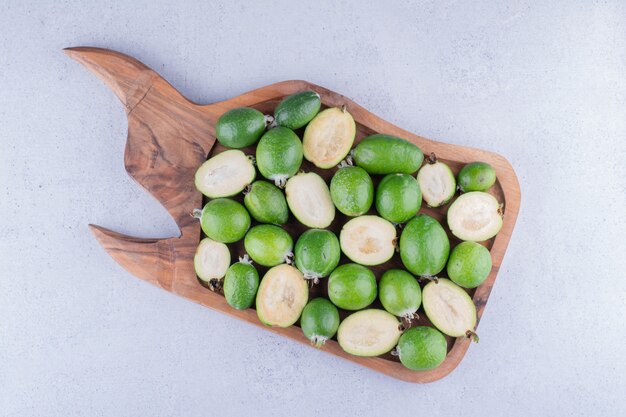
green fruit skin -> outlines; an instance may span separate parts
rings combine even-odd
[[[242,239],[246,233],[250,226],[251,222],[250,216],[244,206],[233,200],[226,198],[219,198],[210,201],[203,207],[201,218],[201,227],[204,233],[210,238],[217,241],[225,243],[233,243]]]
[[[336,268],[331,274],[328,281],[328,295],[331,301],[338,307],[347,310],[358,310],[366,307],[372,303],[376,298],[377,294],[377,286],[376,279],[372,271],[364,266],[358,264],[350,263]]]
[[[418,170],[422,163],[424,157],[422,151],[414,144],[403,139],[388,135],[380,134],[376,134],[365,138],[357,145],[354,151],[354,160],[357,166],[361,167],[371,174],[387,174],[398,173],[411,174]]]
[[[496,173],[494,168],[489,164],[481,162],[474,162],[464,166],[458,174],[458,184],[462,192],[479,191],[485,191],[494,185],[496,178]]]
[[[295,246],[295,262],[296,266],[305,276],[305,278],[319,278],[328,276],[337,266],[339,262],[341,253],[339,241],[336,235],[331,231],[319,229],[310,229],[303,233],[298,239]]]
[[[286,223],[289,215],[287,203],[283,193],[277,186],[265,181],[255,181],[250,187],[249,191],[244,198],[244,204],[253,218],[260,223],[266,223],[282,225]]]
[[[428,370],[433,369],[440,365],[445,359],[447,354],[447,343],[445,338],[442,333],[431,327],[419,326],[411,328],[403,333],[399,340],[398,347],[399,357],[402,364],[406,367],[412,370]]]
[[[490,253],[488,249],[476,242],[467,241],[459,244],[452,250],[447,266],[447,272],[450,279],[459,286],[466,288],[475,288],[485,281],[492,269],[492,261]]]
[[[293,94],[283,99],[275,109],[274,118],[276,123],[280,126],[286,127],[293,130],[301,128],[311,121],[319,111],[321,106],[321,100],[319,94],[310,90],[304,92]]]
[[[371,177],[364,169],[354,166],[349,166],[340,169],[333,175],[330,185],[330,191],[332,200],[338,210],[344,214],[350,216],[359,216],[369,211],[374,199],[374,186]]]
[[[244,246],[247,253],[254,261],[263,266],[270,267],[278,265],[285,262],[285,256],[291,253],[293,246],[293,240],[287,231],[275,225],[258,225],[251,228],[244,238]]]
[[[415,277],[403,270],[397,269],[393,269],[387,271],[383,274],[379,283],[379,298],[384,308],[390,313],[400,317],[410,315],[416,312],[421,303],[421,289]]]
[[[315,298],[308,303],[303,310],[300,320],[300,326],[305,336],[317,347],[321,347],[327,339],[332,338],[337,332],[340,322],[340,318],[338,310],[331,302],[324,298]]]
[[[450,245],[448,237],[445,231],[441,225],[436,219],[424,214],[420,214],[408,222],[404,228],[400,238],[400,251],[402,262],[409,271],[415,275],[420,276],[434,276],[443,270],[446,264],[450,250]]]
[[[394,223],[404,223],[417,214],[421,206],[422,200],[422,194],[418,182],[413,176],[406,174],[389,174],[382,179],[377,188],[376,195],[376,208],[379,214],[385,219]]]
[[[225,298],[228,304],[234,308],[239,310],[243,310],[252,306],[255,300],[257,291],[259,284],[259,276],[255,267],[248,263],[239,262],[230,266],[226,273],[224,280],[223,287]]]
[[[230,148],[241,148],[250,146],[257,142],[265,130],[265,116],[257,110],[246,107],[240,107],[228,111],[219,118],[216,127],[216,135],[219,142],[223,145]]]
[[[273,180],[278,176],[291,177],[299,170],[303,157],[303,150],[301,141],[293,131],[284,127],[277,127],[265,133],[259,142],[256,151],[256,161],[258,169],[264,177]]]

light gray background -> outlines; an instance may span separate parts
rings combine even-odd
[[[317,2],[296,7],[293,2],[175,2],[133,1],[110,7],[106,2],[4,1],[0,2],[0,416],[239,416],[402,415],[525,416],[624,415],[626,386],[625,302],[626,296],[626,9],[623,1],[457,2]],[[306,79],[342,93],[391,122],[428,138],[496,151],[511,160],[520,179],[523,197],[519,220],[480,327],[481,338],[455,372],[440,382],[422,386],[404,383],[284,339],[168,294],[127,274],[98,245],[85,227],[90,221],[130,235],[165,237],[176,235],[178,230],[163,208],[125,175],[122,158],[126,133],[126,115],[116,97],[93,75],[61,53],[63,46],[91,45],[115,49],[132,55],[154,68],[191,100],[209,103],[284,79]]]

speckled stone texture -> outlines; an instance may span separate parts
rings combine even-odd
[[[447,415],[478,416],[619,416],[626,410],[625,312],[626,308],[626,9],[624,1],[476,2],[451,1],[317,2],[173,2],[141,0],[110,5],[106,1],[3,1],[0,5],[0,416],[318,416],[331,415],[386,416]],[[60,52],[63,47],[80,45],[107,47],[133,55],[156,70],[194,102],[213,102],[284,79],[305,79],[344,94],[385,119],[411,131],[433,139],[495,151],[509,158],[519,176],[523,197],[519,220],[479,330],[481,338],[454,373],[435,384],[419,386],[398,381],[195,305],[133,278],[112,261],[87,231],[89,221],[135,236],[176,236],[178,228],[161,207],[127,176],[122,165],[127,123],[123,107],[98,79]]]

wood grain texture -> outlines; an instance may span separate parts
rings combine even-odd
[[[496,237],[484,243],[491,251],[493,268],[487,280],[475,290],[468,291],[476,304],[479,321],[483,313],[514,227],[520,204],[519,184],[513,169],[506,159],[495,153],[428,140],[388,123],[342,95],[305,81],[287,81],[264,87],[218,103],[199,105],[188,100],[156,73],[138,61],[121,53],[99,48],[82,47],[65,49],[68,55],[85,66],[107,84],[124,104],[128,117],[128,135],[125,156],[125,166],[128,174],[164,205],[179,227],[181,236],[164,239],[142,239],[123,235],[91,224],[92,231],[106,251],[126,270],[144,280],[195,302],[304,343],[310,344],[296,325],[285,329],[267,327],[259,321],[254,309],[239,311],[230,307],[221,294],[208,290],[196,277],[193,266],[193,257],[201,235],[199,222],[191,217],[192,210],[203,205],[202,195],[195,189],[193,178],[196,170],[209,156],[225,150],[215,140],[214,126],[220,115],[231,108],[242,106],[254,107],[265,113],[272,113],[275,106],[284,96],[309,89],[319,92],[324,107],[337,107],[345,105],[357,123],[357,142],[372,133],[384,133],[402,137],[416,144],[427,154],[434,153],[457,173],[464,164],[475,161],[487,162],[495,168],[498,180],[490,191],[504,206],[503,228]],[[389,355],[372,358],[360,358],[345,353],[333,339],[327,342],[323,350],[372,369],[406,381],[423,383],[438,380],[456,368],[470,345],[468,338],[448,339],[449,352],[443,364],[431,371],[412,371],[402,366],[397,359]],[[286,228],[295,240],[306,228],[291,217]],[[444,222],[448,205],[435,209],[424,207],[420,210]],[[385,269],[402,266],[397,254],[392,260],[373,269],[378,279]],[[317,172],[328,181],[336,170],[320,170],[305,161],[303,170]],[[337,233],[347,218],[338,213],[330,229]],[[234,259],[243,254],[243,245],[239,243],[229,246]],[[325,283],[324,280],[310,292],[312,296],[325,293]],[[422,313],[412,324],[430,324]],[[460,241],[450,235],[452,246]],[[254,148],[245,148],[244,152],[254,154]],[[259,268],[260,275],[266,271]]]

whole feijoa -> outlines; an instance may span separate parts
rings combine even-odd
[[[297,173],[302,162],[303,156],[302,143],[296,134],[291,130],[285,127],[276,127],[265,133],[260,140],[256,150],[256,160],[257,166],[261,174],[266,178],[275,182],[276,185],[281,187],[285,184],[287,179]]]
[[[328,295],[331,301],[337,306],[346,310],[358,310],[366,307],[372,303],[375,299],[377,294],[377,286],[376,279],[373,272],[364,266],[352,263],[348,263],[340,266],[333,271],[328,280]]]
[[[445,231],[439,222],[432,217],[424,214],[420,214],[408,222],[401,233],[400,242],[400,254],[403,263],[408,270],[415,275],[420,276],[433,277],[442,271],[446,265],[450,249],[450,245],[448,237]]]
[[[384,177],[379,184],[376,191],[376,208],[379,214],[385,219],[394,223],[403,223],[407,221],[417,214],[421,206],[422,200],[422,196],[418,182],[413,176],[406,174],[389,174]]]
[[[366,213],[370,208],[374,199],[374,186],[371,177],[364,169],[354,166],[346,166],[340,168],[332,177],[330,185],[330,191],[332,200],[336,208],[345,215],[352,216],[358,216]]]
[[[260,180],[252,183],[245,191],[244,203],[250,214],[255,220],[261,223],[277,224],[279,225],[287,223],[289,213],[286,200],[282,191],[277,187],[269,182]]]
[[[483,283],[491,271],[492,267],[492,260],[489,250],[485,247],[478,243],[470,241],[465,241],[456,246],[452,251],[449,258],[447,266],[448,277],[455,283],[460,286],[466,288],[474,288]]]
[[[400,336],[397,349],[401,363],[409,369],[421,371],[433,369],[440,365],[445,360],[447,353],[447,345],[445,337],[437,330],[431,327],[421,326],[408,329]]]
[[[379,298],[385,310],[397,316],[412,319],[421,303],[421,289],[415,277],[406,271],[399,269],[392,269],[387,271],[383,274],[379,283]]]
[[[311,279],[316,280],[320,278],[328,276],[338,265],[340,258],[341,252],[338,238],[334,233],[328,230],[318,229],[309,229],[302,234],[298,239],[295,246],[295,265],[303,274],[306,279]]]
[[[274,119],[277,125],[286,127],[293,130],[301,128],[311,121],[319,111],[321,106],[321,100],[319,94],[313,91],[309,90],[303,92],[292,94],[282,100],[275,109],[274,115]]]
[[[493,186],[496,180],[496,173],[494,168],[489,164],[482,162],[472,162],[472,163],[465,165],[458,174],[458,183],[459,187],[462,192],[479,191],[486,191],[492,186]]]
[[[265,224],[252,227],[245,236],[244,243],[245,250],[252,260],[261,265],[271,267],[285,262],[288,257],[292,255],[293,241],[289,233],[280,227],[274,225]]]
[[[225,243],[232,243],[242,239],[250,226],[251,220],[249,215],[244,206],[237,202],[228,198],[218,198],[208,202],[201,211],[195,211],[193,216],[199,216],[203,232],[210,238],[217,241]]]
[[[240,261],[230,266],[225,275],[223,287],[224,295],[226,300],[229,305],[236,309],[243,310],[253,306],[259,284],[259,277],[256,269],[247,258],[240,258]]]
[[[220,117],[216,125],[216,133],[217,139],[222,145],[232,148],[241,148],[250,146],[257,142],[265,130],[266,126],[266,118],[262,113],[255,109],[247,107],[240,107],[229,110]]]
[[[414,144],[404,139],[389,135],[381,134],[374,134],[363,139],[354,149],[354,161],[357,166],[361,167],[371,174],[385,174],[400,173],[411,174],[418,170],[422,163],[424,158],[422,151]]]
[[[331,302],[324,298],[320,297],[312,300],[304,307],[300,320],[300,325],[304,334],[316,347],[320,347],[329,339],[333,337],[336,333],[340,323],[340,318],[337,308]]]

